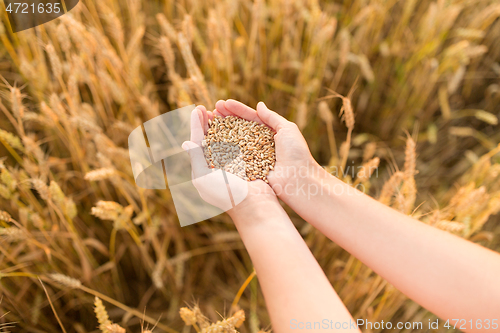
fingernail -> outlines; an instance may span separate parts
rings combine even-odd
[[[183,150],[188,151],[189,149],[189,145],[186,140],[181,146]]]

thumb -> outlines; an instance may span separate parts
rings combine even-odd
[[[266,106],[264,102],[260,101],[257,105],[256,111],[260,119],[266,124],[277,132],[280,128],[286,126],[289,122],[288,120],[277,113],[271,110]]]
[[[195,143],[191,141],[186,141],[182,144],[182,148],[189,154],[191,161],[192,170],[194,178],[197,178],[210,173],[210,169],[208,167],[203,151],[201,147]]]

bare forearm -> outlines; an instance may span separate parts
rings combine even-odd
[[[325,320],[332,320],[348,323],[354,321],[332,287],[307,246],[282,208],[277,204],[265,204],[257,209],[250,209],[245,212],[237,214],[230,213],[238,229],[252,260],[266,300],[267,307],[271,317],[274,331],[279,332],[292,332],[300,322],[321,322],[325,328]],[[347,329],[346,332],[360,332],[356,329],[352,330]]]
[[[440,230],[433,228],[396,211],[359,192],[355,192],[351,187],[325,172],[320,171],[311,177],[300,180],[309,192],[307,197],[298,192],[283,197],[284,201],[294,208],[300,215],[330,238],[359,259],[411,298],[437,315],[443,318],[474,319],[496,319],[500,313],[500,285],[496,282],[500,273],[500,255],[494,252]]]

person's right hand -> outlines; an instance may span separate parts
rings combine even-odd
[[[275,112],[270,110],[263,102],[258,102],[256,110],[242,103],[235,100],[230,99],[225,101],[219,100],[216,104],[216,109],[213,115],[226,116],[235,116],[267,125],[276,132],[275,136],[276,162],[274,169],[267,177],[271,186],[277,195],[281,197],[292,195],[295,190],[295,186],[299,184],[301,178],[307,177],[318,170],[319,166],[310,153],[308,146],[302,134],[296,124],[289,121]]]
[[[270,203],[279,207],[279,203],[273,190],[260,179],[252,182],[248,182],[230,172],[226,172],[219,169],[209,168],[205,158],[202,146],[202,141],[208,129],[208,120],[213,118],[213,112],[207,111],[205,107],[200,105],[195,108],[191,115],[191,140],[183,142],[182,147],[190,155],[192,170],[192,183],[198,191],[202,199],[208,203],[225,211],[234,218],[249,211],[257,209],[261,206],[269,207]]]

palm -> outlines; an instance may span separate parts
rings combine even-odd
[[[301,170],[301,168],[306,167],[314,161],[310,153],[306,142],[296,125],[275,113],[267,109],[266,105],[261,105],[257,111],[241,103],[234,100],[217,102],[214,114],[221,116],[228,116],[232,115],[267,125],[275,131],[276,162],[274,170],[268,175],[268,179],[273,189],[277,184],[283,188],[292,176],[296,176]]]
[[[250,183],[233,174],[217,169],[212,169],[208,167],[201,147],[201,143],[208,128],[208,119],[213,117],[213,112],[207,112],[203,106],[199,106],[192,112],[191,123],[191,140],[184,143],[183,148],[189,152],[191,158],[192,168],[192,181],[202,198],[208,203],[225,211],[229,210],[241,203],[249,196],[270,195],[274,196],[274,193],[270,187],[261,180],[254,181]]]

